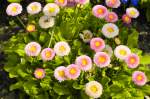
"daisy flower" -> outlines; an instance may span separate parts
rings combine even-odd
[[[55,3],[58,5],[63,7],[67,5],[67,0],[55,0]]]
[[[65,73],[67,78],[72,79],[73,79],[73,80],[78,78],[80,75],[80,70],[79,66],[75,65],[76,64],[72,64],[67,67],[66,68]]]
[[[83,55],[78,57],[77,57],[75,62],[77,66],[79,66],[80,69],[84,71],[87,71],[91,69],[92,67],[92,61],[90,57],[85,55]]]
[[[138,71],[134,71],[136,72],[133,72],[132,76],[132,80],[136,85],[141,86],[145,85],[147,81],[147,78],[144,72]]]
[[[126,9],[126,13],[129,17],[133,18],[137,18],[139,16],[139,12],[136,8],[132,7]]]
[[[112,38],[116,37],[119,33],[119,29],[115,24],[111,23],[109,23],[105,24],[102,28],[102,32],[104,36],[108,38]]]
[[[69,54],[70,52],[70,47],[67,42],[62,41],[57,43],[56,43],[54,47],[54,49],[55,53],[59,56],[65,56]]]
[[[45,16],[41,16],[43,17],[40,17],[39,21],[39,25],[41,28],[46,29],[54,26],[55,22],[55,18],[53,17]]]
[[[108,13],[105,18],[106,21],[109,22],[116,22],[118,19],[118,15],[114,12],[108,12]]]
[[[127,24],[130,24],[131,22],[131,18],[126,14],[125,13],[122,17],[123,22]]]
[[[85,92],[89,97],[94,98],[99,98],[102,94],[103,88],[101,84],[99,82],[95,81],[92,81],[88,82],[85,86]]]
[[[97,52],[94,56],[94,62],[97,66],[101,68],[105,67],[109,65],[111,61],[110,58],[110,56],[104,52]]]
[[[30,3],[27,7],[27,12],[32,15],[34,14],[38,14],[41,10],[42,8],[40,3],[38,2],[34,2]]]
[[[109,7],[114,8],[118,8],[121,4],[120,0],[105,0],[106,5]]]
[[[22,10],[22,6],[18,3],[12,3],[8,5],[6,9],[6,11],[7,15],[12,16],[16,16],[20,14],[21,14]]]
[[[140,61],[140,59],[138,55],[134,54],[129,54],[125,59],[125,61],[127,64],[129,68],[135,68],[139,65]]]
[[[30,32],[34,32],[35,30],[35,25],[31,24],[28,24],[26,28],[27,31]]]
[[[84,30],[83,33],[84,34],[79,34],[81,39],[86,43],[90,42],[90,40],[91,40],[93,36],[92,32],[88,30]]]
[[[111,46],[107,45],[106,45],[103,51],[107,53],[110,57],[113,55],[113,51]]]
[[[102,51],[105,47],[105,43],[103,39],[101,38],[97,38],[99,37],[91,39],[90,44],[91,49],[97,52],[100,51]]]
[[[41,58],[45,61],[52,60],[54,58],[55,54],[56,53],[52,50],[54,49],[48,48],[46,48],[42,50],[41,54]]]
[[[49,3],[45,5],[43,9],[43,13],[48,16],[56,16],[60,11],[60,9],[58,5],[54,3]]]
[[[76,3],[84,5],[90,2],[88,1],[90,0],[75,0]]]
[[[60,81],[58,82],[61,82],[65,80],[66,80],[65,71],[66,67],[62,66],[58,67],[57,67],[54,72],[54,77],[58,80]]]
[[[39,44],[36,42],[32,42],[28,43],[25,47],[25,53],[29,56],[38,56],[41,50],[41,48],[40,44]]]
[[[67,6],[72,7],[76,5],[76,4],[75,0],[68,0],[67,2]]]
[[[37,79],[41,79],[45,77],[45,70],[40,68],[38,68],[34,71],[34,75]]]
[[[124,60],[130,53],[131,55],[131,52],[129,48],[127,46],[123,45],[120,45],[116,47],[114,51],[115,56],[120,59]]]
[[[96,5],[92,8],[92,12],[95,17],[99,18],[103,18],[107,15],[108,11],[106,7],[102,5]]]

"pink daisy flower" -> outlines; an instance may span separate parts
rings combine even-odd
[[[132,7],[126,9],[126,13],[129,17],[133,18],[137,18],[139,16],[139,12],[136,8]]]
[[[100,51],[102,51],[105,47],[105,43],[103,39],[101,38],[97,38],[99,37],[91,39],[90,44],[91,49],[97,52]]]
[[[80,4],[84,5],[90,2],[88,1],[90,0],[75,0],[75,2]]]
[[[75,62],[77,66],[79,66],[80,69],[84,71],[87,71],[91,69],[92,67],[92,61],[90,57],[85,55],[83,55],[78,57],[77,57]]]
[[[104,52],[97,52],[94,56],[94,62],[97,66],[101,68],[105,67],[109,65],[111,61],[110,58],[110,56]]]
[[[147,81],[147,78],[144,72],[139,71],[135,71],[132,75],[132,80],[136,85],[141,86],[145,85]]]
[[[41,11],[42,7],[40,3],[38,2],[34,2],[30,3],[27,7],[27,12],[32,15],[35,14],[37,14]]]
[[[114,8],[118,8],[121,4],[120,0],[105,0],[106,5],[109,7]]]
[[[7,15],[14,16],[21,14],[22,10],[22,6],[18,3],[12,3],[8,5],[6,9],[6,11]]]
[[[67,0],[55,0],[55,3],[58,5],[63,7],[67,5]]]
[[[140,62],[139,56],[135,54],[129,54],[125,59],[125,61],[127,64],[129,68],[137,68]]]
[[[34,75],[37,79],[41,79],[45,77],[45,70],[40,68],[38,68],[34,71]]]
[[[46,48],[42,50],[41,54],[41,58],[45,61],[52,60],[54,58],[55,54],[56,53],[52,50],[54,49],[48,48]]]
[[[108,12],[108,13],[105,18],[106,21],[109,22],[116,22],[118,19],[118,15],[114,12]]]
[[[123,22],[127,24],[130,24],[131,22],[131,18],[126,14],[125,13],[122,17]]]
[[[99,18],[103,18],[107,15],[108,11],[106,7],[102,5],[96,5],[92,8],[92,12],[95,17]]]
[[[66,68],[67,67],[61,66],[59,67],[57,67],[54,72],[54,77],[58,80],[60,81],[58,82],[61,82],[65,80],[66,80],[65,72]]]
[[[66,77],[70,79],[74,79],[73,80],[78,78],[80,75],[80,70],[79,66],[75,65],[76,64],[72,64],[68,66],[65,71]]]
[[[32,42],[28,43],[25,47],[25,53],[29,56],[38,56],[41,50],[41,48],[40,44],[39,44],[36,42]]]

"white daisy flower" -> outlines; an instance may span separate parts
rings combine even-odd
[[[124,60],[130,53],[131,55],[131,52],[129,48],[127,46],[123,45],[120,45],[116,47],[114,51],[115,56],[120,59]]]
[[[54,26],[55,22],[55,18],[53,17],[46,16],[42,16],[41,18],[40,16],[39,23],[40,27],[46,29]]]
[[[102,94],[103,88],[101,84],[99,82],[95,81],[92,81],[88,82],[85,86],[85,93],[92,98],[99,98]]]
[[[18,3],[12,3],[8,5],[6,9],[6,11],[7,15],[14,16],[21,14],[22,10],[22,6]]]
[[[48,16],[56,16],[60,11],[60,9],[58,5],[54,3],[48,3],[48,5],[47,3],[43,9],[43,13]]]
[[[129,17],[133,18],[137,18],[139,16],[139,12],[136,8],[132,7],[126,9],[126,13]]]
[[[69,54],[70,52],[70,47],[68,43],[63,41],[56,43],[54,47],[54,52],[55,50],[56,55],[61,56],[65,56]]]
[[[112,38],[116,37],[119,33],[119,29],[115,24],[111,23],[109,23],[105,24],[102,28],[102,32],[104,36],[108,38]]]
[[[40,12],[42,8],[40,3],[38,2],[34,2],[30,3],[27,7],[27,12],[32,15],[35,14],[39,13]]]
[[[93,36],[92,32],[88,30],[84,30],[83,33],[84,34],[79,34],[81,39],[86,43],[90,42],[90,40],[91,40]]]

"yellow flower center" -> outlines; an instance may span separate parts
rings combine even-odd
[[[129,17],[125,17],[125,21],[129,22],[127,21],[129,21]]]
[[[114,30],[112,27],[108,27],[107,30],[107,31],[111,33],[115,31]]]
[[[63,0],[58,0],[58,2],[62,3],[66,2]]]
[[[100,63],[104,63],[106,60],[107,59],[103,56],[100,56],[98,60],[99,60]]]
[[[134,10],[131,10],[130,13],[133,17],[136,13]]]
[[[143,78],[144,77],[140,74],[135,78],[139,81],[141,81]]]
[[[29,31],[30,32],[35,30],[35,26],[33,25],[28,25],[27,27],[27,31]]]
[[[66,51],[66,48],[64,46],[60,46],[59,50],[62,52]]]
[[[136,59],[132,57],[131,59],[130,57],[130,63],[133,64],[135,63]]]
[[[113,15],[109,15],[109,19],[113,19],[115,17]]]
[[[127,55],[127,52],[123,49],[122,49],[119,51],[120,55],[125,56]]]
[[[36,52],[37,49],[36,46],[32,45],[29,49],[29,51],[34,52]]]
[[[12,7],[12,11],[15,12],[17,12],[17,7]]]
[[[65,77],[65,73],[62,69],[61,71],[58,71],[59,76],[61,77]]]
[[[101,42],[97,41],[95,43],[96,48],[97,47],[101,46]]]
[[[70,74],[74,75],[77,71],[75,68],[71,68],[70,70]]]
[[[39,77],[41,77],[43,74],[43,72],[41,71],[37,71],[36,75]]]
[[[88,64],[87,60],[85,59],[82,60],[82,65],[84,66]]]
[[[99,90],[98,89],[96,85],[92,85],[90,88],[91,91],[95,93]]]
[[[104,13],[103,9],[99,8],[97,11],[98,14],[103,14]]]
[[[38,6],[34,5],[32,6],[31,7],[32,11],[36,11],[38,8]]]
[[[51,13],[55,12],[55,8],[51,7],[49,9],[50,14]]]
[[[45,54],[45,55],[47,58],[51,57],[51,52],[50,51],[46,51]]]

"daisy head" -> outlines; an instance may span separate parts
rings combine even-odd
[[[147,78],[144,72],[138,71],[134,71],[136,72],[133,72],[132,76],[132,80],[136,85],[141,86],[145,85],[147,81]]]
[[[54,77],[60,82],[64,81],[65,79],[66,81],[65,71],[66,67],[62,66],[58,67],[57,67],[54,72]]]
[[[67,5],[67,0],[55,0],[55,3],[58,5],[63,7]]]
[[[126,14],[125,13],[122,17],[123,22],[127,24],[130,24],[131,22],[131,18]]]
[[[27,12],[32,15],[34,14],[38,14],[41,10],[42,8],[40,3],[38,2],[34,2],[30,3],[27,7]]]
[[[68,43],[63,41],[56,43],[54,47],[54,49],[55,53],[59,56],[64,56],[69,55],[70,51],[70,47]]]
[[[111,57],[113,55],[113,51],[111,46],[107,45],[106,45],[103,51],[109,55]]]
[[[43,49],[41,53],[41,57],[44,61],[48,61],[53,59],[55,55],[55,51],[54,53],[53,49],[49,48],[44,48],[46,49]]]
[[[104,52],[97,52],[94,56],[94,62],[97,66],[101,68],[105,67],[109,65],[111,61],[110,58],[110,56]]]
[[[39,44],[36,42],[32,42],[28,43],[25,47],[25,53],[29,56],[38,56],[41,50],[41,48],[40,44]]]
[[[90,40],[91,40],[93,36],[92,32],[88,30],[84,30],[83,33],[84,34],[80,34],[80,38],[86,43],[90,42]]]
[[[89,97],[94,98],[99,98],[102,94],[103,88],[101,84],[99,82],[95,81],[92,81],[88,82],[85,86],[85,92]]]
[[[127,64],[129,68],[134,68],[138,67],[138,66],[140,62],[139,56],[135,54],[129,54],[125,59],[125,61]]]
[[[75,0],[76,3],[84,5],[90,2],[88,1],[90,0]]]
[[[105,0],[106,5],[109,7],[114,8],[118,8],[121,4],[120,0]]]
[[[78,57],[77,57],[75,62],[77,66],[79,66],[80,69],[84,71],[87,71],[91,69],[92,67],[92,61],[90,57],[85,55],[83,55]]]
[[[6,9],[6,11],[7,15],[11,16],[15,16],[20,14],[22,11],[22,6],[18,3],[12,3],[8,5]]]
[[[42,16],[41,18],[40,16],[39,22],[39,26],[44,29],[50,28],[54,26],[55,22],[55,18],[54,17],[46,16]]]
[[[129,17],[133,18],[137,18],[139,16],[139,12],[136,8],[132,7],[126,9],[126,13]]]
[[[31,24],[28,24],[26,28],[27,31],[30,32],[34,32],[35,30],[35,25]]]
[[[91,49],[97,52],[100,51],[102,51],[105,47],[105,43],[103,39],[101,38],[97,38],[99,37],[91,39],[90,44]]]
[[[116,22],[118,19],[118,15],[114,12],[108,12],[108,13],[105,18],[106,21],[109,22]]]
[[[73,79],[73,80],[78,78],[80,75],[80,70],[79,66],[75,65],[76,64],[72,64],[68,66],[65,71],[66,77],[69,79]]]
[[[60,11],[60,9],[58,5],[54,3],[49,3],[45,5],[43,9],[43,13],[48,16],[56,16]]]
[[[124,60],[130,53],[131,55],[131,52],[129,48],[127,46],[123,45],[120,45],[116,47],[114,51],[115,56],[120,59]]]
[[[116,37],[119,33],[119,29],[115,24],[111,23],[109,23],[105,24],[102,28],[102,32],[104,36],[108,38],[112,38]]]
[[[45,77],[45,70],[40,68],[38,68],[34,71],[34,75],[37,79],[41,79]]]
[[[108,11],[106,7],[102,5],[96,5],[92,8],[92,12],[95,17],[99,18],[103,18],[107,15]]]

